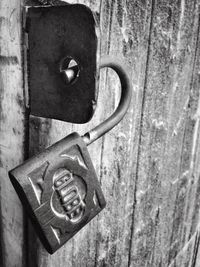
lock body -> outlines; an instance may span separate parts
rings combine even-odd
[[[8,173],[13,185],[28,213],[43,244],[49,253],[53,253],[75,234],[95,216],[105,207],[106,203],[91,160],[86,146],[81,137],[77,133],[73,133],[68,136],[47,149],[40,154],[28,160],[23,164]]]

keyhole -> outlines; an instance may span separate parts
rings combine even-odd
[[[75,83],[79,76],[80,71],[78,63],[71,57],[65,57],[61,62],[60,67],[60,71],[66,84],[71,84]]]

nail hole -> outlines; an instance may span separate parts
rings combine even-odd
[[[60,67],[60,71],[66,84],[71,84],[75,83],[79,76],[80,70],[78,63],[71,57],[65,57],[61,62]]]

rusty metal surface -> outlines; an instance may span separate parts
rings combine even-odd
[[[17,168],[10,172],[10,178],[25,208],[33,222],[33,224],[43,244],[49,253],[53,253],[75,234],[95,216],[105,207],[106,203],[91,160],[85,144],[82,139],[77,133],[73,133],[47,149],[42,153],[32,158]]]
[[[98,81],[96,56],[97,58],[97,40],[96,31],[97,29],[93,15],[89,8],[79,4],[75,5],[38,7],[29,7],[27,13],[26,29],[28,33],[28,79],[30,94],[30,111],[32,115],[49,118],[52,118],[75,123],[84,123],[89,121],[93,115],[96,101]],[[72,57],[78,64],[80,70],[79,75],[75,82],[71,84],[67,84],[60,73],[60,64],[65,57]]]

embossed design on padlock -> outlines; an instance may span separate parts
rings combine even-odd
[[[105,201],[85,144],[81,137],[77,134],[73,133],[49,148],[37,156],[30,159],[21,166],[14,170],[10,173],[11,179],[23,203],[27,207],[30,214],[41,235],[43,240],[46,239],[45,246],[50,253],[54,252],[57,249],[70,238],[105,207]]]
[[[28,160],[23,164],[10,172],[9,175],[12,183],[31,218],[41,240],[49,253],[53,253],[76,233],[104,208],[106,203],[99,183],[91,160],[87,148],[87,146],[111,129],[122,119],[126,112],[130,103],[131,95],[130,83],[126,71],[122,65],[112,58],[107,57],[102,59],[101,67],[110,67],[114,69],[119,76],[122,87],[121,99],[118,107],[114,113],[105,121],[81,137],[77,133],[73,133],[63,139],[50,147],[38,155]]]

